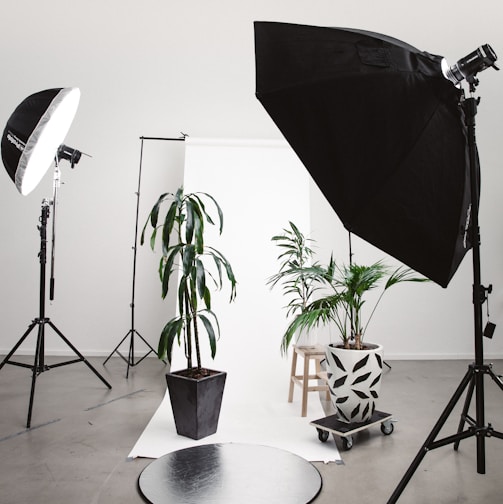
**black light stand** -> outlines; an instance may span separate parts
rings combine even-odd
[[[133,254],[132,298],[130,303],[131,313],[131,327],[126,334],[102,364],[105,365],[115,352],[127,363],[126,379],[129,377],[129,371],[130,367],[134,367],[144,360],[150,353],[157,353],[154,349],[135,328],[135,298],[136,276],[137,249],[138,239],[139,208],[140,204],[140,194],[142,170],[143,148],[144,140],[184,141],[187,135],[182,133],[182,137],[178,138],[146,137],[140,137],[141,141],[140,157],[138,181],[138,185],[136,194],[137,198]],[[139,337],[149,349],[148,352],[135,361],[135,343],[134,339],[135,335]],[[129,336],[129,347],[127,359],[119,350],[120,347]],[[164,364],[167,362],[163,360]]]
[[[79,362],[84,362],[105,385],[111,390],[111,386],[52,322],[45,315],[46,283],[47,239],[47,222],[50,211],[50,204],[48,200],[44,199],[42,203],[40,222],[38,228],[40,232],[40,250],[39,254],[40,268],[39,316],[33,320],[24,334],[0,364],[0,369],[6,364],[14,365],[31,369],[32,373],[31,389],[26,427],[30,429],[33,404],[37,375],[54,368]],[[45,333],[46,325],[50,326],[63,341],[71,348],[78,358],[49,365],[45,363]],[[33,365],[9,360],[12,356],[29,335],[37,326],[38,329],[35,356]]]
[[[478,219],[479,203],[479,180],[480,176],[475,133],[475,118],[477,111],[478,99],[471,97],[464,100],[461,105],[465,113],[465,119],[468,130],[468,141],[470,161],[471,193],[471,219],[469,231],[473,248],[473,294],[474,316],[475,361],[469,365],[468,370],[437,422],[387,503],[392,504],[396,502],[428,451],[453,443],[456,451],[461,440],[475,436],[477,449],[477,472],[484,475],[486,470],[485,457],[485,443],[486,437],[495,437],[503,439],[503,433],[495,430],[490,423],[486,424],[485,419],[484,378],[487,374],[503,392],[503,380],[493,372],[490,365],[484,364],[482,317],[482,306],[487,300],[493,286],[485,287],[481,284],[480,261],[480,232]],[[453,435],[436,440],[442,428],[468,386],[468,389],[457,433]],[[475,419],[467,414],[475,391]],[[474,92],[478,80],[470,79],[470,92]],[[495,328],[491,326],[490,333]]]

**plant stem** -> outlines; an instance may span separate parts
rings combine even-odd
[[[196,355],[198,373],[199,371],[200,373],[202,365],[201,362],[200,348],[198,335],[198,331],[197,314],[193,312],[193,318],[194,334],[194,338],[196,350]]]
[[[191,319],[186,320],[186,349],[187,369],[192,369],[192,348],[191,325]],[[185,284],[185,311],[188,316],[192,318],[192,313],[189,309],[189,290],[187,284]]]
[[[361,350],[361,335],[360,333],[356,333],[355,336],[355,349],[357,350]]]

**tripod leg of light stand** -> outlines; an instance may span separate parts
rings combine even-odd
[[[129,371],[129,367],[133,367],[137,365],[141,362],[152,353],[156,353],[155,349],[151,346],[149,342],[145,340],[141,334],[133,328],[132,333],[130,349],[130,358],[128,362],[128,367],[127,371],[126,378],[128,378]],[[149,349],[147,353],[144,354],[141,358],[134,362],[134,333],[138,336]],[[161,360],[165,365],[167,364],[165,360]]]
[[[35,327],[37,324],[37,320],[34,320],[29,326],[25,333],[22,336],[16,344],[0,364],[0,370],[6,363],[15,364],[24,367],[31,367],[30,365],[18,363],[9,362],[10,358],[17,350],[24,341]]]
[[[126,335],[122,339],[119,343],[109,355],[103,363],[104,366],[115,352],[125,361],[127,365],[126,377],[127,379],[129,375],[129,371],[130,367],[134,367],[144,360],[146,357],[152,353],[156,353],[155,349],[142,336],[139,332],[134,329],[130,329]],[[147,353],[142,356],[142,357],[135,361],[134,350],[134,339],[135,335],[139,337],[149,349]],[[118,350],[129,335],[130,337],[130,341],[128,353],[128,358],[124,357]],[[165,360],[162,360],[163,364],[167,364]]]
[[[139,361],[135,365],[134,358],[134,335],[135,331],[131,328],[126,334],[119,343],[109,355],[103,363],[104,367],[108,361],[115,352],[125,361],[127,365],[126,378],[130,377],[129,376],[129,370],[131,366],[135,366]],[[119,348],[129,335],[131,336],[128,354],[128,358],[127,359],[119,352]],[[147,355],[150,353],[148,351]]]
[[[503,381],[502,377],[497,375],[493,372],[491,368],[489,368],[487,372],[487,374],[489,374],[493,380],[498,386],[502,391],[503,389]]]
[[[152,353],[156,353],[155,349],[148,343],[139,332],[134,329],[133,328],[132,333],[137,335],[144,343],[150,350],[145,354],[138,360],[134,363],[134,340],[133,335],[131,339],[130,350],[130,358],[128,364],[128,368],[126,378],[128,377],[129,367],[137,365],[141,362]],[[165,364],[167,364],[165,360],[161,360]]]
[[[486,374],[490,374],[489,375],[502,391],[503,391],[503,381],[502,376],[498,376],[492,371],[491,366],[487,366]],[[502,439],[503,439],[503,433],[496,431],[489,425],[490,434],[488,435]]]
[[[28,411],[26,427],[29,429],[31,426],[31,421],[33,406],[36,382],[38,375],[45,370],[43,366],[44,366],[44,361],[43,357],[44,349],[44,321],[38,321],[39,326],[38,329],[37,341],[36,345],[34,361],[32,369],[32,378]]]
[[[131,333],[131,331],[129,331],[122,339],[119,343],[108,356],[104,362],[103,363],[104,366],[112,356],[115,352],[116,353],[125,360],[126,360],[118,351],[119,348],[126,339]]]
[[[128,355],[128,360],[126,374],[126,378],[130,377],[129,376],[129,371],[131,366],[134,366],[134,331],[133,329],[132,334],[130,341],[130,345]]]
[[[467,394],[463,408],[458,428],[458,434],[463,430],[465,423],[469,420],[468,414],[469,408],[472,400],[473,394],[475,387],[475,381],[473,375],[468,388]],[[454,443],[454,450],[458,450],[460,439]]]
[[[151,353],[156,353],[155,349],[139,334],[138,331],[134,330],[134,332],[144,343],[149,349],[149,351],[140,358],[136,363],[132,364],[133,365],[139,364],[139,363],[147,357]],[[163,360],[161,361],[165,364],[167,363]],[[131,346],[131,349],[133,349],[133,346]]]
[[[40,361],[41,335],[40,331],[43,330],[43,324],[40,324],[40,319],[35,319],[29,326],[28,328],[16,344],[0,364],[0,370],[5,364],[9,364],[32,369],[32,380],[29,404],[26,427],[30,429],[36,380],[39,373]],[[36,326],[39,324],[38,334],[35,354],[33,366],[23,363],[12,361],[10,359]]]
[[[396,503],[424,457],[429,450],[442,446],[451,442],[455,442],[457,438],[469,437],[475,434],[470,432],[460,433],[435,444],[435,440],[455,406],[461,397],[464,391],[471,381],[473,376],[473,371],[471,367],[465,375],[454,394],[421,448],[400,482],[387,502],[387,504],[392,504]]]
[[[60,365],[68,364],[72,362],[76,362],[81,361],[85,363],[88,367],[107,387],[107,388],[111,389],[112,387],[104,378],[89,362],[78,350],[64,335],[49,319],[48,321],[50,326],[63,340],[75,353],[79,358],[78,360],[69,362],[61,363]],[[50,366],[53,367],[57,367],[58,364]]]

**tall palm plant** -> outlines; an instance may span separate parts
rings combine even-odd
[[[154,249],[158,235],[162,245],[162,255],[159,265],[159,272],[162,288],[162,298],[166,297],[171,288],[176,288],[178,299],[178,314],[167,322],[160,335],[158,354],[159,358],[166,358],[171,362],[173,345],[176,339],[180,345],[182,338],[188,370],[194,369],[195,373],[200,374],[202,370],[199,334],[202,326],[208,335],[212,359],[215,355],[217,342],[220,332],[217,315],[211,310],[211,294],[210,285],[219,290],[222,288],[224,279],[228,280],[231,290],[229,302],[234,301],[236,294],[236,279],[230,263],[218,250],[205,244],[204,240],[205,224],[216,225],[206,206],[211,204],[217,216],[216,221],[221,235],[223,227],[223,213],[216,200],[207,193],[185,193],[182,186],[174,193],[163,193],[153,207],[141,235],[141,244],[143,245],[147,228],[149,224],[153,229],[150,239],[151,248]],[[165,216],[161,219],[159,215],[164,202],[170,203]],[[193,366],[193,354],[195,350],[196,366]],[[178,274],[177,285],[171,284]]]

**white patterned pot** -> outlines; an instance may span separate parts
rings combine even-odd
[[[370,419],[376,408],[376,404],[379,397],[383,363],[383,346],[379,345],[366,343],[364,350],[345,349],[332,344],[326,347],[328,385],[330,390],[332,402],[341,420],[347,422],[364,422]]]

